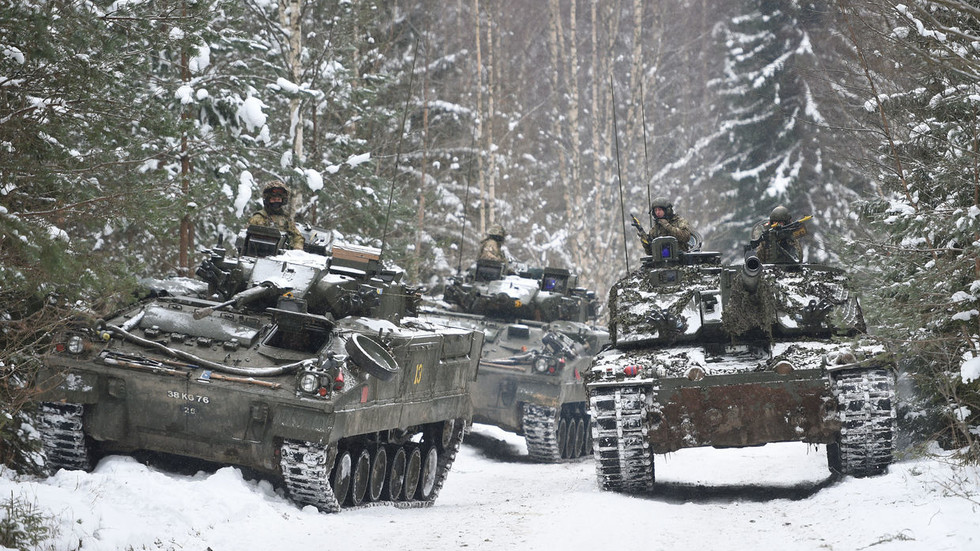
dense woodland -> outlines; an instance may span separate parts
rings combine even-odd
[[[0,392],[7,410],[0,418],[0,438],[17,432],[16,411],[31,398],[23,389],[35,350],[74,307],[105,312],[132,298],[139,276],[192,275],[203,248],[233,240],[247,215],[259,207],[261,186],[273,178],[289,183],[296,221],[334,230],[336,239],[384,247],[384,259],[405,269],[411,282],[434,290],[471,261],[488,225],[502,223],[509,235],[504,249],[518,263],[569,268],[601,296],[640,259],[641,249],[627,218],[631,212],[647,225],[650,197],[666,195],[704,238],[704,248],[738,260],[751,228],[779,204],[795,216],[812,215],[805,245],[809,259],[852,268],[873,330],[899,355],[908,392],[903,421],[915,439],[937,437],[975,462],[980,456],[980,382],[965,378],[960,366],[980,351],[980,8],[957,0],[792,0],[788,1],[530,0],[244,0],[88,1],[0,0]]]

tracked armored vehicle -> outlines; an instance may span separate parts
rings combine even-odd
[[[580,457],[590,451],[590,421],[582,375],[591,363],[591,359],[608,340],[606,329],[595,325],[597,302],[594,293],[575,286],[576,278],[568,270],[555,268],[525,270],[518,274],[506,274],[503,263],[491,260],[480,260],[466,275],[451,281],[439,306],[424,306],[419,313],[422,318],[462,328],[481,330],[486,337],[476,383],[473,387],[474,421],[496,426],[524,436],[530,457],[540,462],[553,462]]]
[[[306,251],[283,250],[286,237],[274,228],[251,226],[239,237],[239,256],[231,258],[218,246],[196,272],[205,284],[202,293],[153,296],[109,318],[79,323],[55,338],[37,382],[41,393],[40,426],[49,469],[90,469],[97,455],[145,450],[246,467],[282,483],[292,500],[330,512],[369,503],[421,506],[433,503],[450,469],[473,410],[469,395],[483,341],[483,332],[436,326],[423,330],[403,326],[401,318],[413,312],[418,294],[400,284],[401,272],[381,269],[379,249],[334,243],[330,252],[317,231],[306,230]]]
[[[598,355],[585,376],[593,420],[593,449],[600,488],[630,493],[649,491],[654,487],[654,456],[690,447],[741,447],[791,441],[826,444],[830,470],[860,477],[880,473],[892,462],[895,428],[894,364],[887,354],[867,338],[861,306],[841,270],[817,264],[763,264],[750,251],[741,265],[721,265],[719,252],[682,253],[673,237],[661,237],[653,241],[654,256],[645,258],[642,266],[616,283],[609,293],[611,346]]]

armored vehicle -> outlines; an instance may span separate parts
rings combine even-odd
[[[285,236],[275,229],[250,225],[238,239],[239,255],[231,259],[219,245],[196,271],[207,289],[199,294],[152,296],[106,319],[81,322],[55,338],[37,382],[42,395],[40,427],[49,468],[90,469],[95,455],[149,450],[248,468],[281,483],[296,503],[313,505],[327,513],[370,502],[413,507],[433,503],[452,464],[473,410],[469,395],[483,341],[483,332],[436,326],[423,331],[400,323],[417,305],[418,293],[400,284],[401,272],[381,268],[379,249],[334,242],[329,255],[320,232],[306,231],[306,250],[284,250]]]
[[[792,263],[764,264],[750,251],[741,265],[721,265],[719,252],[680,253],[672,236],[653,239],[653,256],[644,258],[643,265],[616,283],[609,293],[611,346],[597,355],[585,377],[594,424],[593,437],[598,484],[604,489],[631,493],[651,490],[654,482],[654,455],[692,447],[746,447],[774,442],[797,441],[826,445],[830,470],[859,477],[882,472],[892,461],[895,425],[893,360],[867,337],[861,306],[842,270],[817,264]]]
[[[592,358],[609,339],[606,330],[593,324],[598,304],[594,293],[575,286],[576,278],[566,269],[552,268],[522,270],[519,274],[507,274],[503,263],[491,260],[480,260],[462,277],[453,279],[445,290],[443,301],[436,306],[421,308],[420,317],[462,328],[482,330],[486,337],[476,383],[473,387],[474,421],[496,426],[524,436],[530,457],[541,462],[553,462],[580,457],[590,450],[590,421],[582,375]]]

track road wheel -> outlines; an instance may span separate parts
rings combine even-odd
[[[454,419],[450,419],[436,425],[438,428],[433,435],[432,441],[437,445],[440,452],[445,452],[449,447],[451,443],[455,428],[456,421]]]
[[[372,502],[377,501],[381,498],[383,488],[388,470],[388,457],[386,448],[383,446],[379,446],[372,454],[371,461],[370,482],[369,480],[367,499]]]
[[[362,504],[365,498],[370,479],[370,454],[367,449],[362,449],[358,454],[353,466],[353,473],[351,487],[350,503],[356,506]]]
[[[331,486],[336,500],[341,503],[344,503],[349,493],[351,485],[352,469],[352,458],[348,451],[344,450],[339,452],[336,459],[331,477]]]
[[[559,419],[556,434],[556,439],[559,456],[564,459],[568,458],[569,429],[569,425],[567,417],[563,416]]]
[[[406,501],[413,500],[417,490],[418,489],[422,463],[422,456],[419,448],[414,445],[406,449],[407,457],[403,494]]]
[[[426,501],[430,500],[432,497],[438,471],[438,451],[435,446],[427,446],[421,456],[422,460],[418,491],[416,495],[419,500]]]
[[[585,422],[585,430],[584,432],[585,436],[582,455],[593,455],[593,433],[594,425],[590,416],[587,416]]]
[[[583,453],[583,448],[585,440],[585,434],[586,426],[584,421],[580,418],[575,417],[574,420],[574,425],[570,425],[569,431],[570,433],[570,440],[569,444],[570,448],[568,455],[571,458],[579,458]]]
[[[392,448],[393,451],[387,474],[385,486],[381,495],[385,499],[397,501],[403,499],[402,490],[405,480],[407,457],[404,447],[399,446]]]

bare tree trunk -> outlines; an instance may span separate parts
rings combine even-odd
[[[489,224],[495,224],[495,189],[497,168],[494,138],[495,88],[497,81],[494,75],[494,23],[496,19],[492,9],[487,9],[487,74],[488,78],[487,91],[487,145],[486,150],[489,154],[488,181],[488,198]]]
[[[598,32],[603,27],[599,12],[593,7],[593,42],[596,52],[594,88],[595,97],[600,99],[594,117],[605,122],[604,129],[597,135],[606,137],[597,149],[608,162],[603,165],[598,158],[595,162],[598,168],[595,193],[594,248],[598,257],[596,261],[596,282],[614,281],[625,265],[625,259],[618,254],[624,247],[620,246],[625,238],[621,233],[621,225],[611,222],[620,218],[616,172],[617,152],[613,150],[615,128],[613,124],[613,102],[611,90],[603,90],[600,86],[608,86],[614,74],[616,56],[614,52],[615,43],[619,29],[620,1],[616,0],[602,5],[610,7],[607,12],[605,43],[600,42]],[[599,55],[607,58],[600,61]]]
[[[560,0],[549,0],[549,35],[548,46],[552,61],[552,85],[553,93],[556,103],[554,107],[555,115],[551,117],[556,146],[558,159],[557,163],[561,188],[565,205],[565,219],[570,223],[576,219],[576,214],[573,194],[571,189],[567,186],[568,178],[566,152],[563,146],[564,140],[564,127],[562,123],[562,117],[557,116],[562,110],[560,103],[563,93],[567,86],[563,78],[564,57],[564,47],[563,32],[560,7]]]
[[[185,198],[184,207],[184,213],[180,221],[178,250],[178,275],[185,276],[190,275],[190,264],[189,253],[194,245],[193,240],[192,223],[187,207],[187,203],[190,196],[190,175],[191,167],[187,132],[181,134],[181,191]],[[189,61],[186,49],[181,52],[181,79],[185,84],[190,81]],[[185,120],[190,117],[186,105],[182,109],[181,118]],[[182,15],[187,18],[187,11],[186,2],[182,2]]]
[[[279,0],[279,11],[280,23],[287,35],[288,48],[286,54],[287,69],[288,69],[293,83],[298,84],[302,82],[302,62],[300,58],[302,51],[302,30],[301,26],[302,6],[302,0]],[[302,163],[304,157],[303,142],[303,117],[301,109],[302,103],[300,97],[294,97],[289,100],[290,110],[290,129],[293,146],[294,163]],[[292,203],[296,203],[300,200],[297,193],[291,194]]]
[[[644,0],[633,0],[632,38],[630,62],[628,99],[625,135],[627,144],[634,144],[641,143],[643,139],[642,126],[644,121],[638,115],[639,108],[643,100],[641,92],[642,88],[641,82],[644,75],[642,48],[643,44],[643,8]],[[640,174],[646,180],[645,176],[641,170]],[[642,182],[648,186],[649,182]],[[635,147],[629,150],[636,151]]]
[[[569,39],[568,72],[570,81],[567,88],[569,105],[568,110],[571,156],[571,176],[566,185],[572,189],[572,208],[574,215],[569,220],[572,243],[572,256],[576,266],[582,269],[587,265],[588,238],[586,221],[587,217],[582,181],[582,140],[579,115],[580,106],[578,42],[577,0],[572,0],[570,4],[569,25]]]
[[[480,0],[473,0],[475,23],[476,27],[474,35],[476,40],[476,80],[475,84],[477,96],[476,109],[476,142],[482,146],[483,132],[483,110],[482,65],[482,58],[481,39],[482,41],[480,6]],[[479,201],[479,224],[480,234],[484,235],[487,229],[486,216],[486,186],[484,176],[483,155],[478,147],[477,158]]]
[[[418,202],[417,223],[415,245],[415,259],[411,271],[411,280],[418,281],[419,267],[422,260],[422,241],[425,213],[425,191],[429,133],[428,83],[428,49],[423,43],[423,68],[422,91],[423,113],[423,148],[418,191]]]
[[[598,99],[601,91],[601,78],[594,76],[592,80],[591,102],[592,142],[592,172],[594,189],[593,194],[593,216],[589,217],[592,222],[589,234],[594,238],[592,250],[596,251],[601,250],[601,229],[603,222],[600,218],[602,189],[603,183],[600,153],[602,149]],[[598,0],[592,0],[590,4],[592,63],[592,70],[594,75],[599,75],[599,53],[598,30],[599,25],[598,16]]]

